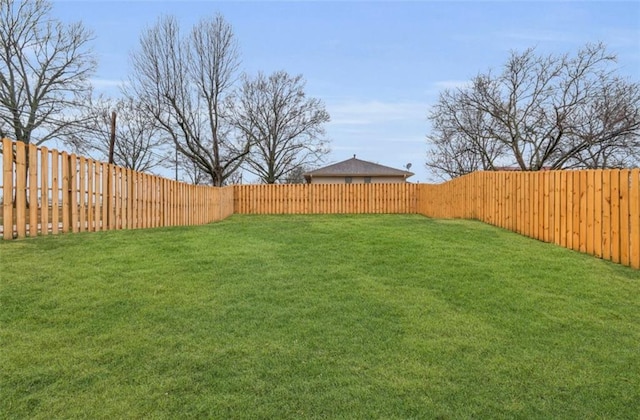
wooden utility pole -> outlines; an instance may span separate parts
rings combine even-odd
[[[114,149],[116,133],[115,134],[116,126],[116,113],[114,110],[111,115],[110,134],[109,157],[108,163],[113,165],[114,161]]]
[[[107,206],[107,220],[102,222],[107,224],[107,230],[111,225],[113,216],[111,211],[113,204],[112,192],[113,186],[113,174],[112,170],[114,161],[114,150],[116,134],[116,112],[112,111],[111,117],[110,132],[109,154],[108,161],[108,173],[106,189],[106,203],[102,204]]]

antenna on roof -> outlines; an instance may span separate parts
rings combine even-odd
[[[405,166],[405,167],[407,171],[411,168],[412,164],[413,163],[407,163]]]

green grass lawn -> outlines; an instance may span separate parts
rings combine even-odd
[[[63,235],[0,243],[0,418],[477,418],[637,418],[640,408],[640,272],[472,221],[445,221],[407,215],[334,216],[236,216],[208,226]]]

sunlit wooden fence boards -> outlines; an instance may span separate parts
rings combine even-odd
[[[635,268],[640,268],[640,168],[620,170],[545,171],[537,172],[478,172],[438,185],[422,185],[419,194],[419,213],[432,217],[475,219],[528,236]]]
[[[278,185],[243,185],[234,187],[234,213],[251,214],[383,213],[418,213],[429,217],[475,219],[519,233],[523,235],[640,269],[640,169],[622,170],[546,171],[536,172],[477,172],[439,185],[423,184]]]
[[[233,187],[216,188],[190,185],[127,169],[66,153],[4,139],[2,145],[2,233],[4,239],[71,232],[93,231],[201,224],[223,219],[233,213]]]
[[[399,183],[395,184],[310,184],[288,185],[238,185],[234,187],[234,212],[241,214],[320,214],[343,213],[417,213],[417,197],[418,184]]]
[[[2,198],[1,225],[3,239],[72,232],[203,224],[223,219],[233,214],[293,214],[382,213],[421,214],[429,217],[476,219],[530,237],[640,269],[640,169],[524,172],[476,172],[442,184],[371,184],[239,185],[221,188],[191,185],[110,165],[75,155],[4,139],[2,143]]]

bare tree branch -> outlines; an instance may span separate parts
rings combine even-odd
[[[223,185],[228,177],[239,167],[249,150],[249,142],[234,139],[224,100],[231,92],[239,65],[239,52],[232,29],[220,14],[211,19],[204,19],[194,26],[188,35],[182,36],[177,20],[171,16],[162,18],[141,36],[139,50],[132,55],[133,71],[128,95],[134,98],[155,121],[156,126],[173,141],[178,151],[209,176],[213,185]]]
[[[617,77],[610,67],[616,58],[608,52],[603,44],[588,44],[573,57],[566,55],[538,56],[533,48],[520,53],[513,52],[500,74],[485,73],[477,75],[467,87],[453,91],[445,91],[429,115],[433,128],[428,140],[432,147],[426,165],[441,175],[452,177],[480,169],[490,170],[498,166],[517,167],[522,170],[577,168],[605,168],[637,165],[639,161],[640,111],[640,84]]]
[[[95,155],[100,159],[106,160],[109,154],[111,127],[111,115],[114,111],[117,116],[116,123],[114,151],[114,161],[116,165],[142,172],[149,171],[163,164],[167,158],[167,145],[169,140],[163,137],[163,133],[157,126],[152,118],[144,112],[143,108],[131,98],[115,100],[102,98],[98,98],[87,106],[86,115],[83,119],[83,124],[78,128],[74,127],[67,135],[68,140],[79,153]]]
[[[265,183],[283,182],[291,172],[303,166],[317,163],[325,155],[329,152],[322,125],[331,119],[320,99],[308,98],[304,91],[305,83],[301,75],[292,77],[284,71],[278,71],[267,77],[260,72],[254,79],[245,76],[239,94],[230,100],[230,106],[233,110],[234,125],[248,142],[252,144],[252,150],[247,157],[245,164],[246,170],[259,177]]]
[[[64,24],[50,17],[51,4],[44,0],[38,0],[19,2],[11,0],[0,0],[0,76],[0,137],[10,137],[26,143],[41,144],[53,138],[61,136],[66,129],[78,123],[79,117],[78,109],[82,107],[90,90],[89,79],[96,67],[96,62],[89,45],[93,35],[80,23]]]

